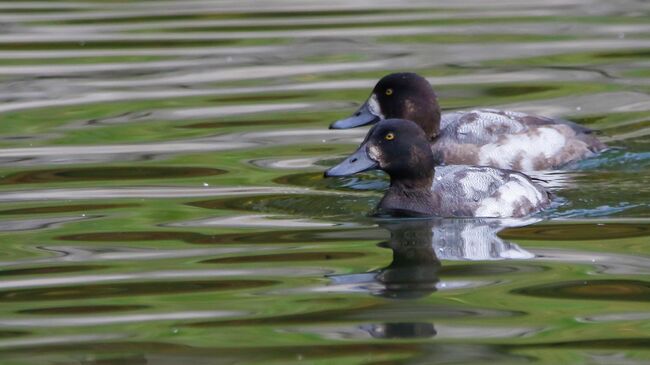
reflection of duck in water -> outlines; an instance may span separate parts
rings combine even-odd
[[[390,231],[390,240],[378,243],[378,246],[392,249],[393,257],[392,262],[384,268],[370,273],[334,276],[330,277],[335,285],[340,285],[346,290],[354,289],[368,291],[373,295],[396,299],[415,299],[425,297],[438,290],[440,279],[441,260],[490,260],[531,258],[535,256],[515,244],[501,240],[496,233],[505,227],[530,224],[532,220],[494,220],[428,219],[426,220],[381,221],[379,226]],[[363,325],[359,328],[375,338],[416,338],[433,337],[437,333],[432,322],[388,322]],[[458,283],[446,282],[443,288],[448,289],[467,285],[467,282]]]
[[[378,243],[380,247],[390,248],[393,252],[393,261],[384,268],[371,273],[331,276],[334,285],[343,285],[347,290],[354,289],[368,291],[374,295],[386,297],[407,299],[427,296],[437,290],[439,281],[440,260],[484,260],[525,259],[534,258],[533,254],[512,243],[503,240],[496,235],[502,228],[531,224],[537,220],[532,219],[524,220],[510,219],[506,220],[492,219],[479,220],[447,219],[384,221],[379,223],[381,227],[390,231],[389,241]],[[457,286],[452,283],[445,283],[445,288],[453,288]]]
[[[378,243],[380,247],[390,248],[393,252],[393,259],[390,265],[383,269],[379,270],[375,277],[376,281],[384,285],[384,289],[377,294],[386,297],[404,299],[414,299],[427,296],[437,290],[436,286],[440,280],[438,275],[441,265],[433,249],[431,230],[431,220],[411,221],[381,225],[392,233],[389,241]],[[396,323],[379,323],[362,326],[373,338],[424,338],[433,337],[437,334],[433,323],[427,322],[400,322]]]
[[[419,220],[381,224],[382,228],[388,229],[392,233],[389,241],[379,243],[378,246],[388,248],[393,251],[393,259],[390,265],[378,271],[375,276],[376,281],[384,285],[384,289],[377,293],[382,296],[394,298],[416,298],[426,296],[436,290],[436,285],[439,281],[438,273],[440,268],[440,262],[433,249],[432,240],[432,221],[428,220],[420,221]]]
[[[433,324],[428,322],[412,322],[414,323],[405,322],[403,323],[384,323],[361,326],[361,329],[366,330],[373,338],[423,338],[434,337],[437,333]]]
[[[492,219],[474,220],[452,219],[441,219],[432,227],[432,244],[439,259],[444,260],[491,260],[514,259],[529,259],[536,256],[515,244],[501,239],[497,233],[507,227],[514,227],[532,224],[540,220],[536,218],[529,219]]]

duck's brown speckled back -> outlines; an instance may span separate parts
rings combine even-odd
[[[544,170],[552,169],[591,156],[605,148],[604,144],[597,139],[590,130],[571,122],[516,112],[487,109],[463,111],[444,114],[441,122],[442,128],[440,135],[432,145],[432,152],[448,165],[464,164],[490,166],[523,171]]]

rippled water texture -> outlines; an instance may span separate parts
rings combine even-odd
[[[0,1],[0,363],[5,364],[362,364],[644,364],[650,361],[650,3],[644,0],[346,1],[38,1]],[[365,130],[328,131],[329,123],[352,112],[382,75],[403,69],[423,73],[435,86],[445,110],[478,107],[506,108],[567,118],[597,130],[612,149],[595,158],[540,176],[558,191],[558,205],[542,215],[525,220],[374,220],[367,216],[387,183],[381,172],[324,181],[322,171],[353,150]]]

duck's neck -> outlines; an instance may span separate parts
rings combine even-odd
[[[398,179],[391,177],[390,182],[390,189],[399,189],[405,191],[423,191],[430,192],[431,187],[433,180],[433,174],[426,174],[423,176],[412,177],[408,178],[402,177]]]
[[[432,91],[431,94],[426,97],[425,102],[407,99],[403,111],[403,119],[414,121],[424,130],[429,140],[435,139],[440,133],[441,111],[435,94]]]
[[[394,215],[421,216],[430,216],[435,214],[438,198],[431,192],[432,176],[427,176],[412,179],[406,178],[395,179],[391,177],[391,184],[378,206],[378,210],[383,213]]]

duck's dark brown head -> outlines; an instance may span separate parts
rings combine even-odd
[[[356,152],[337,165],[326,171],[324,176],[345,176],[373,169],[381,169],[390,175],[391,183],[400,182],[411,184],[421,184],[429,189],[434,170],[435,161],[429,145],[429,142],[423,130],[415,123],[407,120],[397,119],[389,119],[380,122],[371,129],[363,142]]]
[[[381,120],[390,119],[404,119],[416,122],[425,132],[430,141],[438,135],[440,126],[440,108],[438,104],[436,95],[428,81],[420,75],[413,73],[393,73],[382,78],[376,85],[367,101],[350,117],[333,123],[329,128],[336,129],[346,129],[376,123]]]

